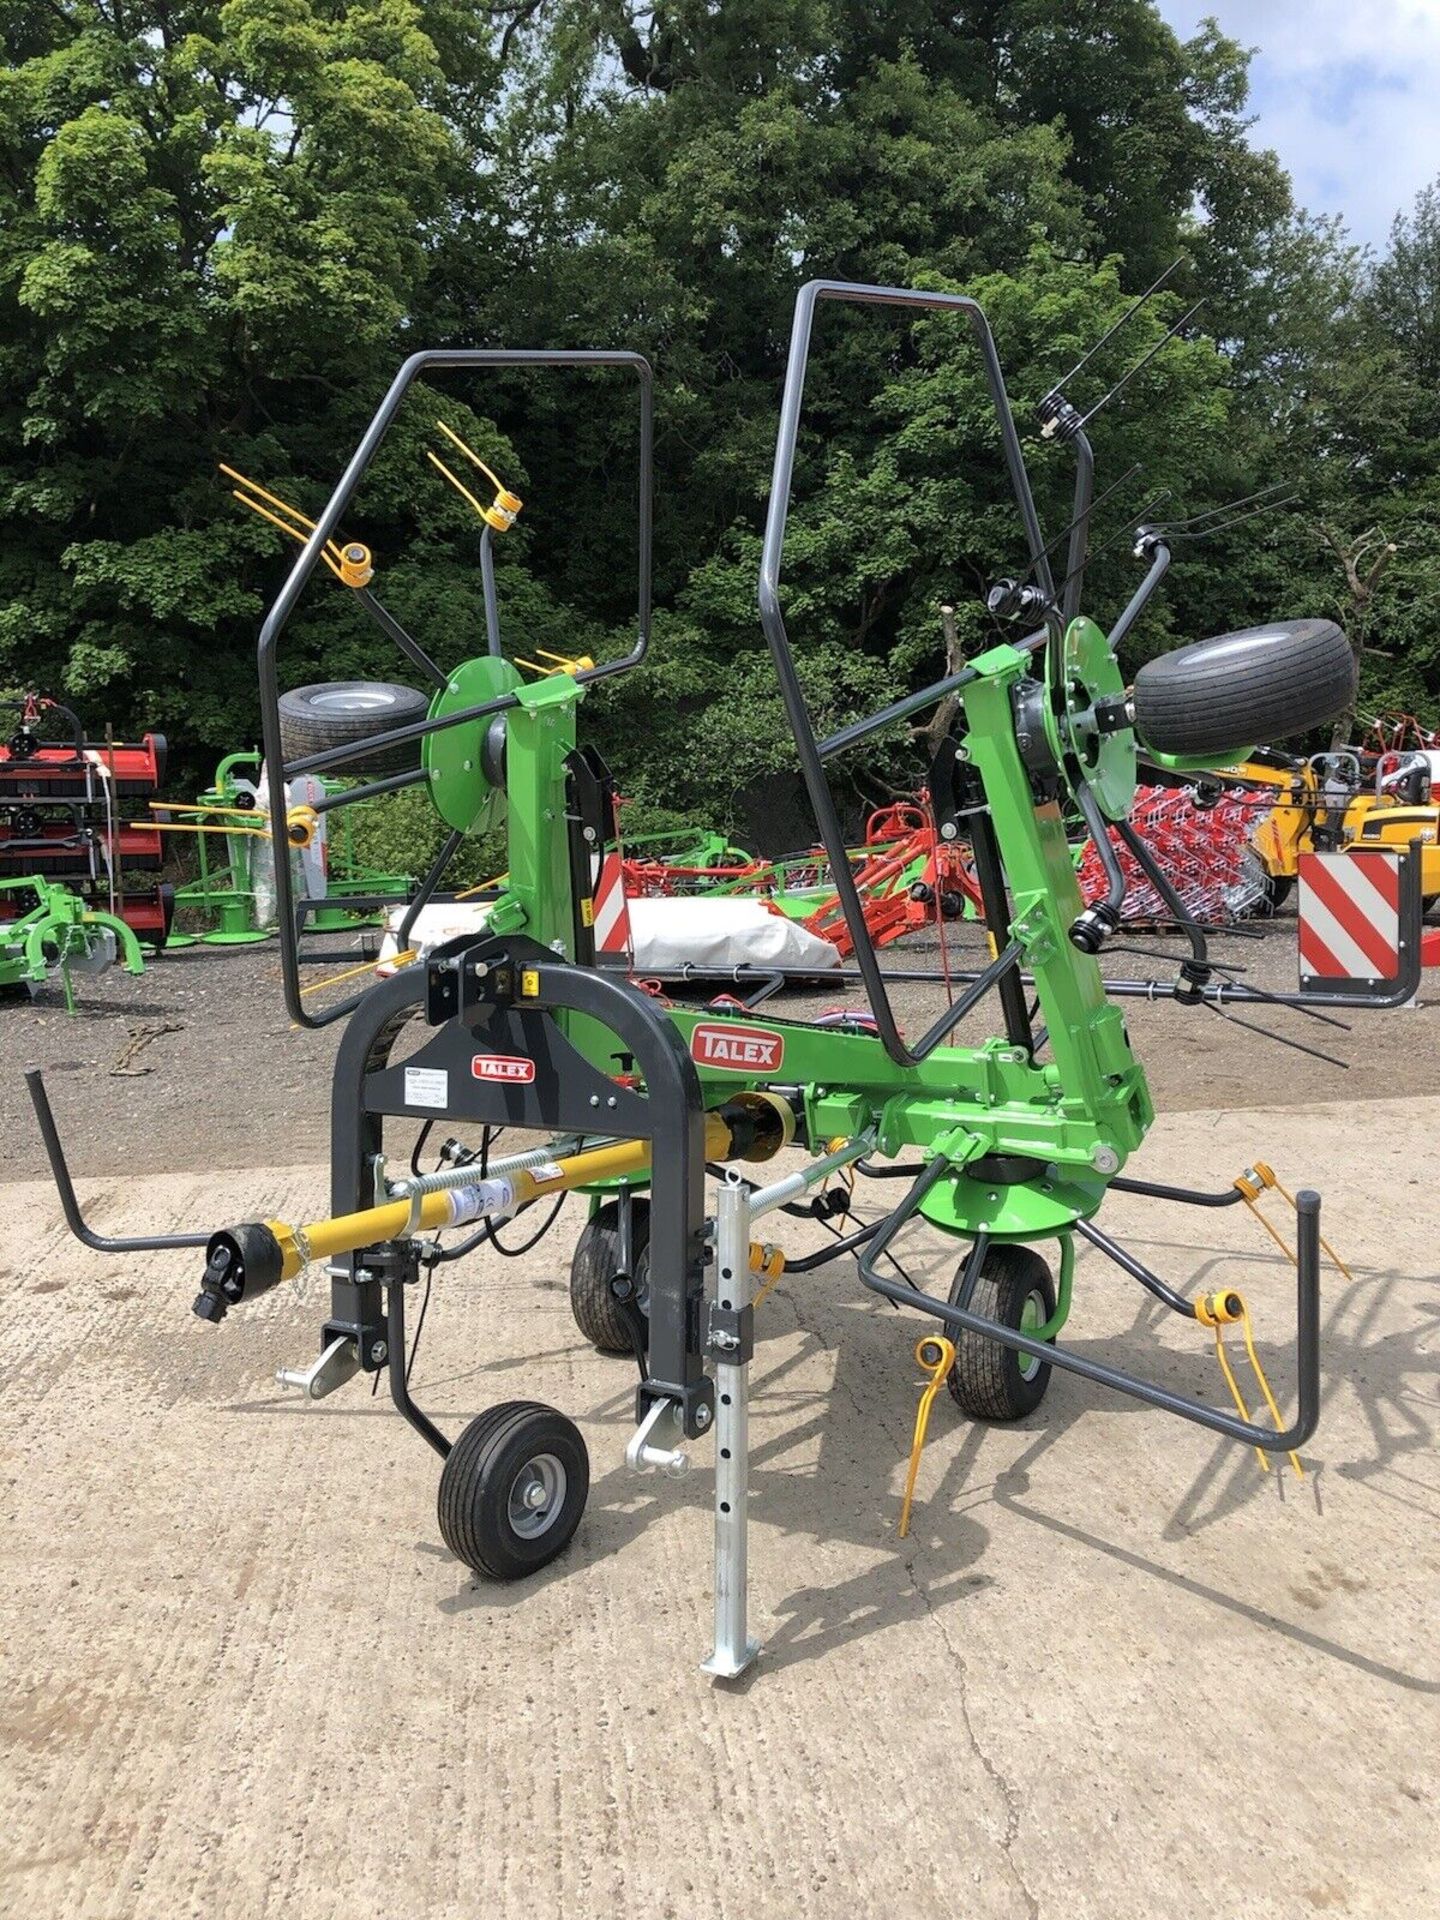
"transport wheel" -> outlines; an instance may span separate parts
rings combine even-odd
[[[1353,701],[1357,666],[1347,637],[1333,621],[1310,617],[1225,634],[1182,647],[1144,665],[1135,676],[1133,696],[1136,729],[1145,744],[1156,751],[1185,755],[1215,753],[1295,735],[1340,716]]]
[[[950,1330],[957,1357],[946,1379],[951,1398],[969,1417],[993,1421],[1013,1421],[1033,1412],[1045,1395],[1052,1371],[1049,1364],[966,1330]],[[1055,1311],[1056,1295],[1048,1264],[1031,1248],[1020,1244],[990,1247],[971,1299],[971,1311],[1016,1330],[1026,1331],[1043,1326]],[[964,1267],[962,1260],[949,1299],[956,1303]]]
[[[570,1542],[582,1516],[589,1487],[589,1458],[581,1433],[567,1417],[539,1403],[512,1401],[493,1407],[469,1422],[447,1457],[441,1476],[437,1503],[440,1531],[451,1552],[478,1573],[496,1580],[518,1580],[552,1562]]]
[[[619,1203],[612,1199],[602,1203],[580,1233],[572,1258],[570,1284],[571,1309],[580,1332],[601,1352],[631,1355],[634,1349],[625,1310],[611,1290],[610,1281],[620,1270]],[[644,1314],[648,1299],[649,1255],[649,1202],[638,1196],[631,1200],[635,1298]]]
[[[428,717],[428,695],[400,684],[365,681],[339,681],[301,687],[279,695],[281,750],[287,762],[332,748],[364,740],[372,736]],[[372,775],[412,770],[420,766],[421,741],[415,740],[368,754],[336,770],[341,776]]]

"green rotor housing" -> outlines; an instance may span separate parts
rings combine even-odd
[[[462,833],[483,833],[501,825],[507,808],[502,764],[497,764],[498,784],[486,772],[486,736],[498,720],[503,731],[504,715],[495,715],[423,737],[422,762],[432,803],[447,827]],[[485,655],[470,659],[456,668],[430,704],[429,718],[444,718],[515,690],[523,683],[518,668],[499,656]]]

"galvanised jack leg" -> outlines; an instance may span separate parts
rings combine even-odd
[[[750,1254],[752,1225],[761,1216],[801,1197],[836,1171],[865,1157],[874,1147],[873,1134],[865,1134],[768,1187],[754,1190],[732,1169],[717,1194],[715,1296],[710,1308],[708,1350],[716,1373],[714,1647],[701,1669],[716,1678],[736,1679],[752,1665],[762,1648],[748,1633],[748,1563],[749,1367],[753,1352],[753,1290]]]
[[[709,1340],[716,1368],[714,1647],[701,1669],[716,1678],[734,1679],[744,1673],[760,1653],[760,1644],[748,1635],[748,1406],[753,1317],[749,1248],[752,1201],[751,1191],[738,1176],[720,1185],[717,1198],[716,1293]]]

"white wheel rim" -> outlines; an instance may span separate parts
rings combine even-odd
[[[313,709],[321,713],[346,715],[385,710],[395,705],[394,696],[380,689],[350,688],[315,694],[309,702]]]
[[[511,1484],[507,1502],[507,1515],[510,1528],[521,1539],[532,1540],[546,1533],[555,1523],[563,1506],[568,1486],[568,1476],[564,1465],[556,1455],[547,1452],[533,1457],[522,1465]]]
[[[1036,1288],[1027,1294],[1022,1310],[1020,1328],[1022,1332],[1029,1333],[1044,1326],[1049,1316],[1045,1298]],[[1032,1382],[1046,1363],[1034,1356],[1016,1350],[1016,1357],[1021,1379],[1028,1384]]]

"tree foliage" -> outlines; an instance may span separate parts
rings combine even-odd
[[[1440,691],[1436,571],[1440,197],[1424,194],[1378,263],[1294,208],[1277,161],[1246,143],[1247,54],[1212,25],[1182,43],[1147,0],[900,0],[880,8],[848,0],[514,0],[0,1],[0,681],[38,684],[118,727],[164,726],[190,770],[256,734],[252,639],[289,555],[279,534],[239,512],[216,468],[222,459],[314,512],[402,357],[416,345],[622,345],[646,352],[657,370],[656,634],[653,669],[596,692],[585,718],[648,817],[747,823],[773,843],[810,831],[790,808],[792,752],[754,612],[754,585],[791,311],[798,286],[815,275],[971,291],[984,303],[1027,431],[1040,396],[1177,253],[1187,263],[1132,329],[1086,370],[1074,397],[1092,401],[1199,296],[1207,305],[1096,424],[1102,484],[1138,461],[1145,473],[1100,532],[1157,493],[1178,517],[1283,481],[1302,496],[1287,511],[1178,550],[1170,585],[1134,638],[1134,655],[1277,613],[1345,610],[1344,553],[1376,534],[1396,547],[1367,612],[1366,702],[1433,708]],[[836,725],[931,675],[942,657],[939,605],[953,603],[967,646],[990,637],[983,587],[1024,560],[973,344],[953,320],[827,309],[814,343],[786,561],[787,609],[819,725]],[[483,624],[472,522],[422,459],[437,414],[454,424],[527,502],[500,555],[507,638],[517,651],[617,652],[634,628],[634,392],[616,376],[504,376],[414,388],[346,526],[376,549],[384,599],[447,662],[473,651]],[[397,671],[340,589],[319,582],[285,645],[290,680]],[[847,768],[857,794],[889,791],[919,770],[898,734]],[[1086,598],[1102,619],[1124,603],[1136,575],[1123,539],[1100,553]],[[1027,444],[1047,528],[1069,517],[1065,459],[1035,438]]]

